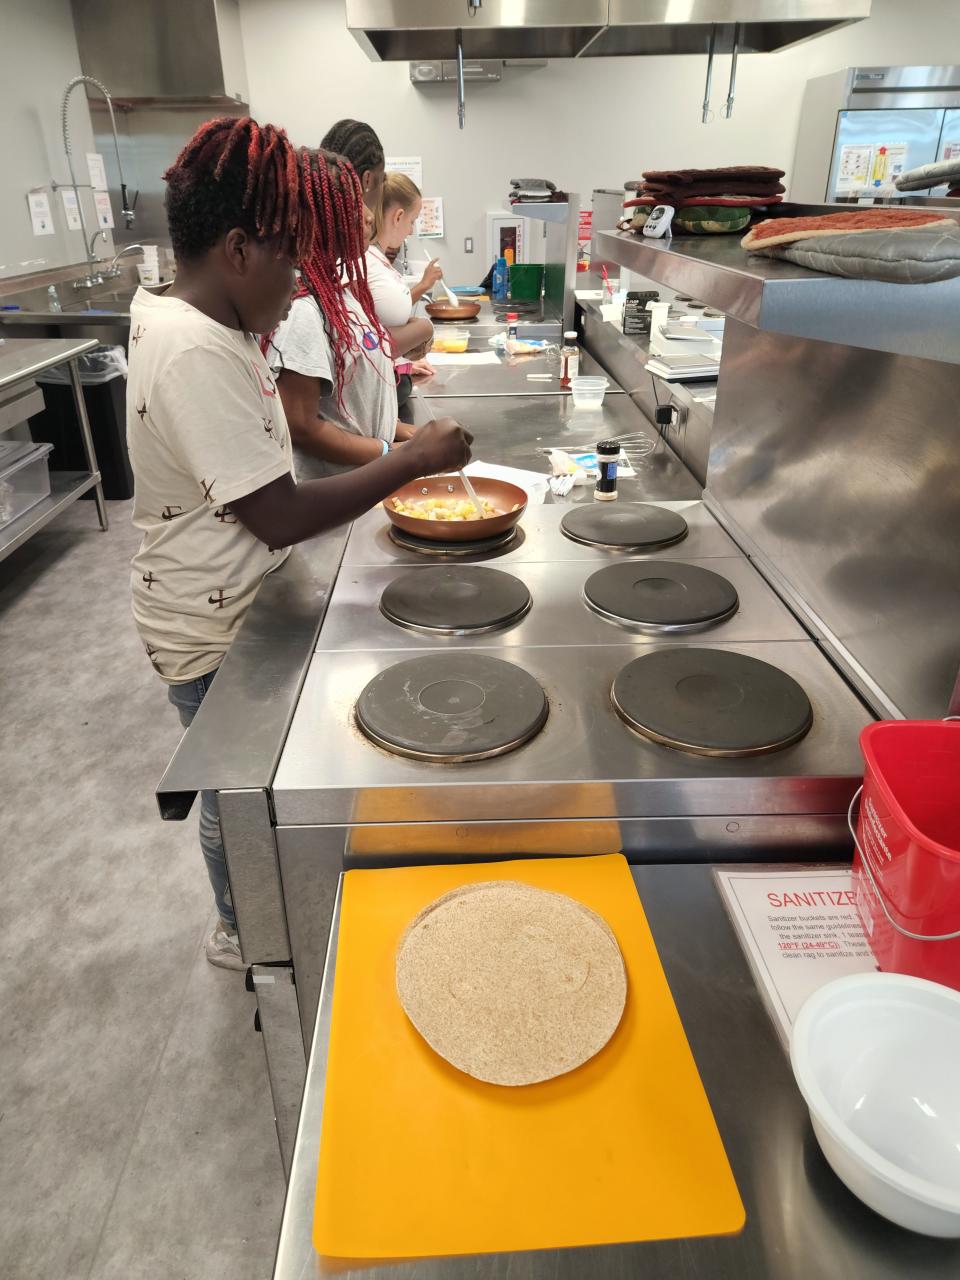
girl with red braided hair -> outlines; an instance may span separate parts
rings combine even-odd
[[[410,440],[414,429],[399,422],[393,352],[429,338],[432,331],[428,320],[410,320],[390,334],[378,320],[367,277],[367,228],[361,186],[354,168],[343,157],[324,151],[301,154],[301,176],[316,230],[311,251],[301,262],[300,284],[288,316],[263,346],[274,374],[297,453],[297,468],[304,475],[330,475],[383,457],[394,443]]]
[[[138,291],[132,303],[127,408],[128,443],[135,476],[134,522],[144,535],[132,572],[133,612],[145,649],[186,727],[192,721],[265,575],[282,564],[292,545],[355,518],[412,478],[462,466],[469,456],[470,435],[451,419],[426,425],[409,445],[349,474],[297,484],[284,409],[255,335],[273,330],[290,304],[297,266],[312,260],[318,221],[309,157],[297,153],[282,130],[247,119],[221,118],[202,125],[167,173],[166,211],[178,270],[173,284],[158,292]],[[219,828],[216,794],[201,794],[200,838],[220,918],[205,947],[210,962],[235,970],[243,967]]]

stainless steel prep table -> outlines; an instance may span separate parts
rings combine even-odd
[[[946,1280],[960,1274],[960,1243],[919,1237],[886,1223],[852,1196],[829,1169],[813,1135],[806,1109],[713,882],[711,866],[652,865],[631,868],[679,1012],[730,1159],[747,1214],[745,1230],[734,1236],[564,1250],[429,1259],[337,1270],[343,1280],[634,1280],[853,1280]],[[311,1240],[339,918],[337,911],[332,931],[273,1280],[318,1280],[323,1274]]]
[[[0,529],[0,560],[8,556],[88,490],[93,490],[101,529],[108,529],[108,520],[95,451],[77,366],[77,358],[97,346],[96,340],[86,338],[12,338],[0,345],[0,410],[8,411],[0,420],[0,432],[21,422],[20,412],[27,418],[43,407],[42,394],[34,383],[34,378],[45,370],[67,363],[88,471],[56,471],[51,474],[51,494]]]
[[[498,397],[563,396],[572,404],[570,392],[559,387],[562,368],[557,349],[540,353],[510,357],[497,353],[497,364],[465,365],[438,363],[436,375],[418,384],[417,391],[425,398],[460,397]],[[606,371],[587,351],[580,349],[580,372],[585,375],[606,376]],[[491,350],[484,339],[471,338],[467,353],[480,353]],[[622,396],[623,392],[611,378],[606,397]],[[436,357],[428,356],[428,361]]]

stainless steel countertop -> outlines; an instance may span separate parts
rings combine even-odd
[[[204,703],[165,771],[157,790],[160,812],[166,819],[186,818],[198,790],[261,789],[271,785],[344,549],[348,528],[341,528],[296,548],[284,565],[264,581]],[[607,397],[600,412],[576,412],[567,396],[444,400],[443,411],[467,422],[476,434],[475,455],[505,464],[547,471],[539,442],[586,446],[605,436],[651,429],[627,396]],[[699,487],[669,450],[662,446],[643,466],[636,479],[622,479],[620,489],[626,499],[699,499]],[[417,422],[430,417],[423,400],[413,400]],[[583,496],[576,491],[569,501]]]
[[[430,399],[445,397],[561,396],[571,401],[570,392],[560,387],[561,366],[557,347],[541,354],[510,357],[499,353],[497,365],[438,365],[436,375],[418,385],[418,395]],[[581,350],[581,372],[587,375],[606,376],[605,371],[588,352]],[[485,338],[471,337],[468,352],[491,351]],[[606,397],[623,395],[623,391],[611,380]]]
[[[891,1225],[861,1204],[837,1179],[822,1156],[781,1045],[765,1011],[741,949],[717,893],[709,865],[632,866],[631,870],[716,1120],[748,1215],[745,1228],[738,1235],[578,1249],[424,1259],[378,1266],[336,1264],[341,1280],[884,1280],[952,1280],[960,1271],[960,1243],[919,1237]],[[273,1280],[320,1280],[325,1274],[311,1240],[339,920],[338,896]]]
[[[701,488],[671,450],[659,440],[654,429],[627,395],[607,395],[600,411],[577,409],[569,396],[450,397],[441,401],[427,400],[418,395],[412,399],[415,421],[421,424],[431,416],[454,416],[474,432],[474,458],[548,473],[544,450],[549,448],[580,449],[593,447],[599,439],[641,436],[658,447],[643,460],[630,459],[637,471],[636,479],[621,478],[619,488],[624,497],[636,499],[675,500],[700,498]],[[570,501],[592,500],[592,490],[584,489],[573,491]],[[626,451],[630,456],[629,440],[624,441]]]
[[[0,391],[17,383],[32,379],[43,371],[72,359],[94,348],[98,343],[92,339],[8,338],[0,346]]]

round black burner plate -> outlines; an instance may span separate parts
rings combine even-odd
[[[450,763],[479,760],[507,753],[533,737],[547,720],[549,704],[539,682],[515,664],[478,654],[443,653],[427,655],[401,662],[378,673],[363,690],[355,707],[358,726],[370,739],[391,752],[419,760]]]
[[[561,530],[569,539],[585,544],[615,550],[650,550],[673,545],[686,537],[688,530],[687,522],[678,512],[651,504],[637,503],[622,503],[612,504],[590,503],[578,506],[565,514],[561,521]]]
[[[514,576],[498,570],[471,565],[436,565],[413,569],[395,578],[381,594],[380,610],[391,621],[418,632],[453,635],[480,634],[506,627],[525,615],[531,607],[531,597],[526,585]]]
[[[637,732],[660,743],[699,754],[725,757],[748,756],[777,750],[800,740],[812,726],[813,714],[807,694],[793,678],[768,663],[734,651],[686,646],[659,649],[634,660],[618,672],[610,696],[619,715]]]
[[[632,560],[605,567],[590,576],[584,586],[584,599],[588,606],[605,619],[629,628],[657,632],[698,630],[718,624],[735,614],[740,604],[737,592],[729,581],[713,571],[698,566],[663,560]]]

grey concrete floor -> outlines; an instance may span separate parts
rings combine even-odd
[[[243,975],[210,967],[201,948],[215,914],[192,815],[185,825],[160,822],[153,791],[181,734],[176,715],[143,653],[130,618],[127,568],[139,538],[130,525],[130,503],[110,502],[111,531],[99,533],[93,504],[83,500],[0,565],[0,955],[2,959],[0,1063],[0,1274],[7,1280],[262,1280],[270,1275],[284,1188],[260,1037],[253,1031],[254,999],[244,989]]]

